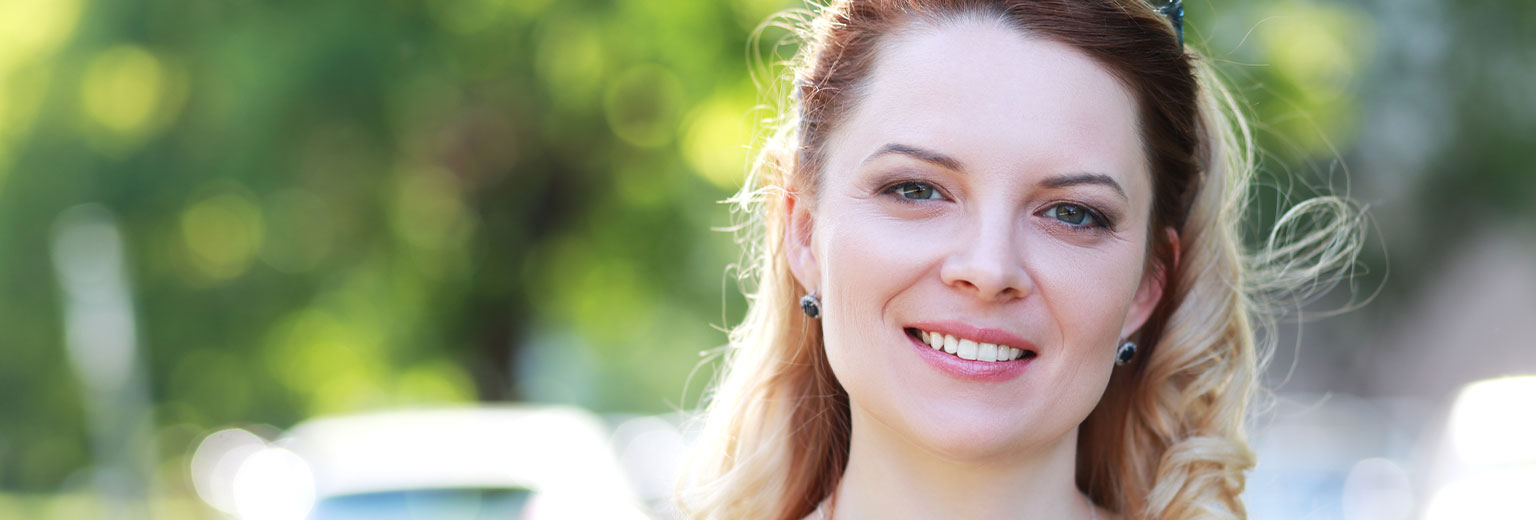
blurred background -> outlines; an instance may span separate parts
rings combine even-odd
[[[739,186],[760,112],[748,55],[771,52],[786,32],[770,27],[756,45],[747,38],[769,14],[800,4],[781,0],[337,0],[0,0],[0,518],[355,518],[672,517],[666,498],[687,440],[679,413],[696,407],[714,368],[701,354],[720,345],[745,308],[730,265],[739,260],[724,199]],[[1255,421],[1260,463],[1248,483],[1251,514],[1262,519],[1536,518],[1536,339],[1536,114],[1536,3],[1511,0],[1195,0],[1186,4],[1188,36],[1231,79],[1255,119],[1262,160],[1254,229],[1261,230],[1285,204],[1324,190],[1349,195],[1370,208],[1364,253],[1344,284],[1283,316],[1268,382],[1274,394]]]

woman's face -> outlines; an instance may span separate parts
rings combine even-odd
[[[1117,343],[1141,325],[1160,296],[1160,281],[1144,272],[1152,189],[1137,130],[1135,101],[1106,69],[1067,45],[1032,38],[993,23],[961,22],[888,38],[854,110],[829,138],[822,181],[814,201],[791,205],[790,263],[803,285],[821,290],[826,356],[866,428],[881,429],[950,459],[995,459],[1063,439],[1094,409],[1112,372]],[[985,342],[1025,350],[1022,359],[989,362]],[[956,336],[955,355],[922,342],[929,332]],[[1013,358],[1018,353],[993,347],[994,356]]]

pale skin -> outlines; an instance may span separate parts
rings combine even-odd
[[[1092,506],[1074,483],[1078,426],[1099,402],[1113,369],[1116,346],[1145,322],[1162,293],[1161,269],[1145,269],[1153,189],[1136,124],[1136,105],[1129,92],[1106,69],[1068,45],[1037,39],[993,22],[961,20],[888,38],[853,112],[830,134],[823,177],[815,198],[790,196],[786,248],[791,269],[803,287],[820,291],[823,304],[822,326],[829,363],[850,397],[852,432],[848,466],[830,502],[834,518],[1112,519],[1118,516]],[[953,319],[973,326],[1003,330],[1032,342],[1039,352],[1021,376],[1005,381],[974,381],[937,370],[913,353],[908,323]]]

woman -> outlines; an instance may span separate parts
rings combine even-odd
[[[680,490],[683,510],[697,518],[1025,518],[1082,519],[1243,518],[1244,472],[1255,463],[1242,428],[1261,362],[1255,338],[1255,295],[1315,271],[1260,270],[1275,255],[1309,254],[1313,269],[1352,257],[1344,224],[1325,226],[1295,241],[1244,256],[1237,231],[1251,167],[1241,147],[1247,131],[1207,65],[1183,45],[1178,6],[1158,9],[1134,0],[852,0],[831,3],[813,20],[792,70],[794,107],[764,150],[737,202],[747,211],[756,285],[746,319],[731,332],[722,375],[711,393],[695,460]],[[1318,199],[1307,205],[1348,212],[1338,199]]]

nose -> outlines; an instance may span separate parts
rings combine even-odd
[[[1001,302],[1025,298],[1033,289],[1033,283],[1018,245],[1017,228],[1011,224],[1012,217],[970,220],[966,232],[959,233],[950,254],[945,258],[939,271],[944,284],[971,292],[980,300]]]

